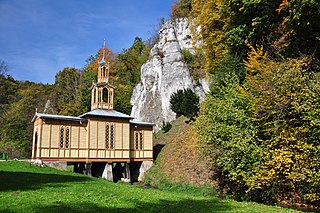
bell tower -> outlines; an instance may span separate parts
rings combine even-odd
[[[113,101],[114,89],[115,87],[111,84],[109,82],[109,64],[106,60],[106,44],[104,39],[103,48],[103,56],[100,62],[99,61],[98,73],[98,77],[97,82],[93,82],[91,88],[92,92],[91,101],[91,110],[97,109],[112,110],[113,110]]]

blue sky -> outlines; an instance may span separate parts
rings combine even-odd
[[[84,67],[86,59],[91,55],[95,55],[103,43],[103,39],[106,38],[107,47],[118,53],[131,46],[136,36],[142,37],[144,41],[154,33],[161,17],[169,18],[171,7],[174,0],[55,0],[0,0],[0,59],[5,61],[9,67],[8,74],[19,80],[27,80],[35,82],[49,83],[53,83],[55,74],[65,67],[73,67],[80,68]]]

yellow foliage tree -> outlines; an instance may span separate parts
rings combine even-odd
[[[252,190],[262,189],[262,192],[274,193],[271,195],[275,200],[280,201],[288,200],[295,203],[315,203],[320,201],[320,186],[319,181],[320,175],[320,167],[318,163],[320,159],[319,153],[320,147],[319,137],[320,121],[319,117],[320,113],[319,95],[315,95],[320,93],[320,74],[311,70],[306,66],[310,58],[304,57],[297,59],[287,59],[283,61],[276,61],[270,60],[261,48],[256,49],[251,47],[251,52],[245,64],[248,71],[247,81],[251,92],[255,98],[254,107],[254,121],[258,131],[257,135],[262,143],[264,150],[263,162],[259,167],[250,184]]]
[[[227,44],[225,43],[226,35],[230,26],[230,10],[228,6],[228,1],[224,0],[192,0],[192,6],[191,17],[194,23],[193,31],[196,35],[195,38],[198,42],[200,39],[203,43],[201,48],[205,53],[205,57],[206,69],[210,71],[214,69],[220,60],[225,56],[228,51]]]

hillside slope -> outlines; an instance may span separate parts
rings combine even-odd
[[[206,164],[205,160],[201,158],[201,154],[197,145],[197,139],[190,125],[186,123],[187,119],[184,117],[180,117],[172,123],[172,129],[166,133],[159,132],[161,133],[156,134],[155,143],[155,148],[159,147],[163,147],[156,160],[153,167],[147,172],[145,182],[150,185],[157,186],[163,182],[196,185],[213,185],[214,183],[211,178],[213,173]]]

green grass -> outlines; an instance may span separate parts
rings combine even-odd
[[[42,168],[25,162],[9,161],[0,163],[0,212],[57,212],[61,213],[66,212],[168,212],[272,212],[293,212],[293,210],[271,207],[254,203],[233,201],[220,199],[211,194],[202,195],[199,191],[188,188],[184,189],[180,187],[169,190],[160,190],[122,183],[113,183],[102,179],[98,179],[72,173],[68,171],[61,171],[46,167]]]

